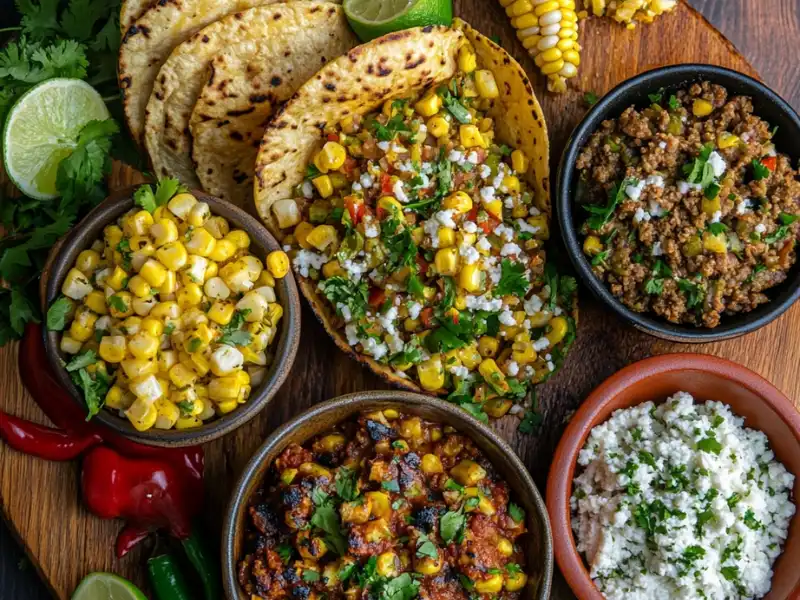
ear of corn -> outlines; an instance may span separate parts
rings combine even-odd
[[[559,93],[566,91],[566,81],[576,76],[580,60],[580,47],[578,43],[578,20],[574,0],[499,0],[517,31],[517,36],[534,59],[541,72],[548,77],[548,90]]]

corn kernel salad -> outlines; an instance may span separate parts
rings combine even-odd
[[[183,191],[175,180],[162,180],[154,191],[148,184],[135,192],[135,208],[104,229],[103,237],[81,252],[63,282],[62,294],[48,310],[47,323],[49,329],[63,331],[59,349],[73,357],[65,366],[83,393],[91,417],[104,406],[128,419],[137,430],[195,428],[218,415],[228,414],[247,401],[252,389],[262,381],[271,358],[268,352],[284,312],[275,295],[275,282],[289,271],[289,259],[282,250],[268,254],[266,264],[248,251],[251,240],[245,231],[231,228],[226,219],[212,215],[208,204]]]
[[[255,494],[249,508],[244,557],[239,562],[238,581],[249,599],[304,598],[406,600],[417,598],[516,600],[528,582],[519,538],[526,532],[524,510],[515,503],[508,485],[469,438],[449,427],[390,409],[359,415],[302,445],[290,444],[270,467],[268,478]]]
[[[587,3],[591,8],[592,13],[596,16],[608,16],[616,21],[627,25],[629,29],[635,28],[636,22],[647,23],[652,23],[655,17],[673,11],[677,5],[679,0],[591,0]]]
[[[316,282],[316,291],[328,301],[336,316],[331,325],[357,354],[376,360],[398,384],[436,394],[448,396],[481,418],[504,416],[527,392],[529,385],[547,379],[560,365],[575,333],[575,323],[569,312],[574,305],[575,279],[560,276],[545,261],[543,244],[549,237],[548,216],[535,207],[533,195],[523,178],[530,159],[522,152],[494,142],[495,124],[481,111],[499,92],[492,72],[475,68],[475,55],[467,44],[459,53],[459,71],[451,81],[418,97],[388,99],[379,112],[351,118],[326,132],[296,199],[277,201],[272,207],[295,270],[303,278]]]

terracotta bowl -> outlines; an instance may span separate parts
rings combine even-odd
[[[229,433],[252,419],[267,405],[284,382],[294,362],[299,343],[301,314],[298,291],[291,273],[276,283],[276,295],[284,310],[279,333],[272,346],[275,357],[262,384],[253,390],[247,402],[229,414],[216,418],[197,428],[185,430],[150,430],[140,433],[127,420],[107,410],[101,410],[95,419],[120,434],[141,443],[155,446],[174,447],[205,443]],[[58,297],[65,277],[81,251],[90,247],[95,240],[102,237],[103,228],[134,207],[132,196],[136,186],[119,191],[111,196],[93,210],[61,240],[51,252],[43,277],[43,296],[47,308]],[[281,249],[277,242],[261,224],[238,207],[197,190],[192,190],[192,194],[199,200],[209,204],[212,214],[224,217],[234,226],[247,232],[251,239],[250,251],[263,261],[269,252]],[[61,362],[70,358],[59,350],[60,333],[44,329],[44,341],[50,364],[59,382],[81,406],[85,408],[82,392],[73,384]]]
[[[232,600],[249,600],[237,582],[237,563],[243,554],[248,503],[251,497],[261,484],[273,462],[290,443],[301,444],[357,413],[393,408],[403,413],[411,414],[450,425],[471,438],[484,453],[511,487],[513,497],[526,511],[528,533],[521,538],[527,560],[527,569],[530,579],[523,593],[525,600],[546,600],[550,594],[553,564],[551,531],[544,503],[528,471],[509,445],[489,427],[479,422],[457,406],[431,397],[401,391],[371,391],[342,396],[317,405],[280,428],[269,437],[248,463],[235,486],[223,527],[222,550],[222,566],[226,597]]]
[[[744,417],[746,426],[765,433],[777,458],[795,476],[794,499],[800,497],[800,415],[786,396],[759,375],[730,361],[706,355],[692,354],[673,354],[650,358],[626,367],[601,384],[586,400],[575,414],[561,439],[550,471],[547,488],[547,506],[553,528],[556,560],[569,585],[580,600],[603,600],[603,596],[593,584],[583,558],[577,551],[571,525],[570,499],[578,454],[583,447],[592,428],[608,419],[614,411],[631,407],[647,401],[662,401],[678,391],[686,391],[699,400],[714,400],[727,404],[736,415]],[[766,600],[798,599],[800,591],[800,516],[794,516],[783,553],[773,566],[774,574],[771,591]]]

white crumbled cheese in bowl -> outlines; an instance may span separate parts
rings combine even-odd
[[[658,406],[651,402],[615,412],[609,420],[593,429],[578,459],[578,471],[571,500],[572,525],[579,551],[585,558],[596,587],[610,600],[733,600],[764,597],[771,589],[772,565],[780,554],[796,507],[791,499],[794,477],[775,458],[764,433],[743,427],[745,421],[720,402],[697,403],[689,393],[679,392]]]

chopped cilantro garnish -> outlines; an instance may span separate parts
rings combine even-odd
[[[492,294],[496,297],[500,297],[508,295],[514,295],[523,298],[530,288],[530,283],[525,275],[526,268],[524,264],[514,262],[508,259],[503,259],[501,263],[501,279]]]
[[[755,180],[758,181],[768,178],[771,172],[769,168],[764,165],[761,161],[757,159],[753,159],[751,164],[753,169],[753,175]]]
[[[440,534],[444,543],[449,543],[454,540],[458,540],[463,535],[463,531],[466,524],[466,519],[463,510],[446,512],[440,519]]]
[[[405,121],[404,115],[401,112],[392,117],[387,121],[386,125],[382,125],[377,119],[373,119],[370,123],[370,128],[373,132],[376,138],[381,141],[391,141],[401,133],[410,133],[411,131]]]
[[[586,204],[582,207],[592,215],[586,221],[588,228],[596,231],[601,229],[611,218],[617,206],[623,199],[625,195],[625,189],[629,186],[634,186],[638,184],[638,180],[634,178],[628,178],[618,185],[615,183],[609,192],[608,203],[604,206],[600,206],[592,204]]]
[[[714,454],[719,455],[722,449],[722,444],[718,441],[714,435],[709,435],[709,436],[697,442],[697,449],[705,452]]]
[[[366,314],[368,295],[367,283],[363,281],[356,283],[345,277],[337,276],[321,281],[318,287],[336,309],[337,313],[341,315],[339,304],[348,307],[353,318],[358,318]]]

